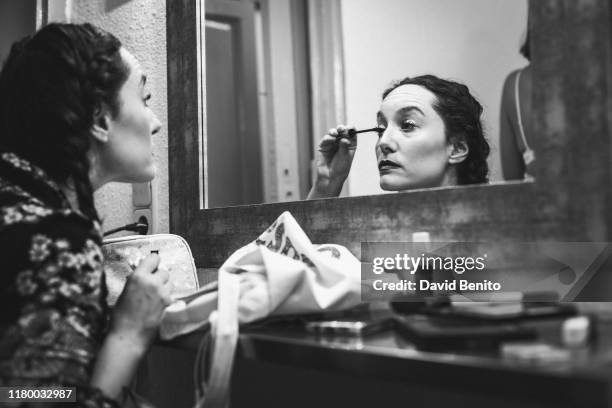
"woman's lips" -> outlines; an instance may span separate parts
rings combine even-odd
[[[381,160],[378,165],[379,171],[380,172],[387,172],[397,168],[398,168],[402,167],[400,165],[390,160],[384,159],[386,160]]]

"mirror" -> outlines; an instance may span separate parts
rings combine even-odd
[[[428,1],[406,0],[283,0],[205,0],[204,5],[205,16],[201,25],[201,81],[206,109],[200,149],[200,184],[201,209],[305,199],[312,185],[319,139],[333,126],[343,123],[362,129],[375,127],[382,93],[394,80],[429,73],[466,84],[484,109],[482,120],[491,151],[488,160],[490,182],[502,181],[500,154],[500,114],[503,86],[508,75],[529,62],[518,52],[525,37],[527,18],[527,0],[432,0]],[[375,153],[377,133],[357,135],[357,148],[350,173],[341,194],[355,196],[387,193],[380,186],[378,163]]]
[[[402,193],[204,209],[201,198],[201,139],[205,133],[202,129],[202,86],[198,69],[198,46],[204,14],[203,1],[177,0],[170,3],[167,11],[168,89],[168,131],[170,206],[170,230],[186,238],[193,250],[197,266],[216,269],[238,248],[248,243],[284,211],[290,211],[313,242],[331,242],[344,245],[358,255],[361,242],[390,241],[411,241],[412,233],[428,231],[433,240],[446,240],[454,242],[495,241],[535,242],[540,240],[609,242],[609,212],[604,211],[609,194],[610,175],[600,164],[610,162],[610,137],[609,98],[610,70],[609,2],[602,0],[586,3],[569,0],[529,0],[530,45],[533,51],[533,82],[531,119],[534,147],[537,153],[535,182],[513,182],[456,188],[414,190]],[[313,87],[312,91],[332,90],[315,105],[324,108],[339,87],[333,82],[326,87]],[[330,46],[334,36],[319,29],[322,38],[310,42]],[[313,117],[313,122],[321,122],[322,110]],[[315,66],[331,66],[311,59]],[[318,0],[322,4],[332,4],[334,0]],[[595,205],[584,206],[585,199]]]

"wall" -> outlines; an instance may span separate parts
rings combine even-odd
[[[148,77],[147,86],[152,95],[150,106],[164,125],[160,131],[153,138],[153,152],[157,167],[157,175],[153,183],[153,232],[167,232],[169,228],[168,190],[167,111],[167,74],[166,51],[166,2],[162,0],[73,0],[71,15],[71,22],[89,22],[100,26],[116,35],[130,52],[136,56]],[[132,222],[132,186],[128,184],[111,183],[96,192],[96,204],[102,218],[105,230]]]
[[[503,82],[509,71],[527,64],[518,51],[525,32],[527,9],[526,0],[427,0],[386,0],[382,2],[367,0],[343,0],[342,5],[346,83],[346,103],[347,123],[360,127],[373,127],[379,106],[381,93],[392,81],[408,76],[430,73],[465,83],[484,106],[484,120],[488,138],[493,148],[489,161],[493,180],[501,179],[498,144],[500,100]],[[363,195],[383,192],[378,185],[378,174],[374,152],[375,136],[361,136],[349,182],[350,195]]]
[[[18,1],[12,0],[0,0],[0,65],[8,55],[11,47],[14,42],[35,31],[36,25],[36,0],[22,0]]]

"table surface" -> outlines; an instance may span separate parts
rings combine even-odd
[[[587,347],[570,350],[570,357],[564,361],[523,361],[505,357],[497,350],[485,350],[430,352],[420,350],[393,329],[362,337],[324,337],[311,334],[305,331],[302,325],[294,323],[278,322],[241,329],[238,351],[238,358],[362,377],[374,377],[378,380],[417,383],[427,386],[450,387],[502,395],[509,392],[508,387],[521,386],[520,392],[531,398],[553,399],[562,402],[574,401],[582,406],[602,407],[611,405],[612,359],[612,320],[598,320],[597,325],[597,337]],[[520,324],[538,329],[538,343],[546,343],[560,347],[560,330],[562,319],[538,319]],[[196,349],[202,334],[193,333],[170,342],[176,347]]]

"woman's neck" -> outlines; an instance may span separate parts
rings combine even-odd
[[[89,177],[92,187],[93,191],[97,190],[107,183],[112,179],[109,174],[101,165],[101,161],[96,151],[93,148],[89,153],[89,160],[90,164]]]
[[[457,175],[456,170],[455,168],[449,168],[445,173],[441,182],[439,186],[437,187],[442,187],[457,186],[458,184],[458,179]]]

